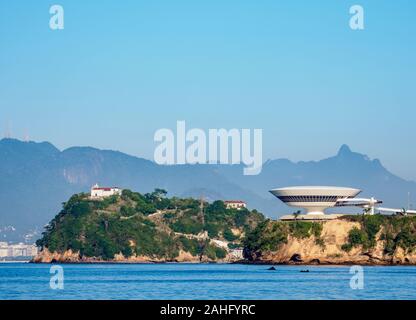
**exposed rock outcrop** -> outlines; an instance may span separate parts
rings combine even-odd
[[[79,252],[73,252],[72,250],[68,250],[62,253],[56,252],[50,252],[47,248],[43,248],[32,261],[34,263],[158,263],[171,262],[194,263],[207,263],[211,262],[226,263],[233,263],[241,260],[241,259],[231,254],[229,254],[223,259],[212,260],[205,256],[195,256],[188,252],[180,250],[179,255],[173,259],[166,259],[141,255],[141,256],[134,255],[132,256],[126,257],[121,253],[115,255],[113,260],[106,260],[99,258],[81,256]]]
[[[338,264],[381,265],[404,264],[416,264],[416,250],[406,250],[400,247],[396,248],[392,255],[385,252],[385,240],[381,240],[382,229],[377,233],[375,246],[369,249],[364,249],[362,245],[353,247],[348,251],[342,248],[348,241],[349,232],[354,228],[361,228],[360,223],[340,219],[322,222],[322,231],[318,242],[316,237],[312,235],[306,238],[297,238],[290,234],[287,236],[287,242],[278,246],[277,250],[269,250],[262,252],[249,252],[244,254],[252,256],[252,262],[259,263],[288,264]]]

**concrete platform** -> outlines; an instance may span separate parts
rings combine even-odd
[[[279,218],[279,220],[284,221],[293,221],[297,220],[298,221],[324,221],[336,219],[345,215],[343,214],[302,214],[295,217],[296,216],[292,214],[290,215],[285,215]]]

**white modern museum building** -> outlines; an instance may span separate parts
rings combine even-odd
[[[333,219],[340,215],[325,215],[325,210],[332,207],[359,207],[363,208],[365,213],[374,214],[376,210],[380,212],[387,212],[399,214],[416,214],[416,211],[412,210],[388,208],[383,208],[376,206],[383,202],[374,198],[355,198],[362,191],[359,189],[346,187],[324,186],[294,186],[292,187],[287,187],[270,190],[273,195],[289,206],[305,209],[306,214],[298,217],[302,219]],[[280,217],[283,220],[290,220],[294,218],[294,215]]]

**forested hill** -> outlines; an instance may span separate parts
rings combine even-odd
[[[258,211],[227,209],[222,201],[206,202],[190,198],[167,198],[165,190],[157,189],[153,192],[145,194],[124,190],[121,196],[113,196],[100,201],[91,200],[87,194],[76,194],[63,204],[63,208],[48,225],[41,239],[36,242],[43,249],[36,261],[44,262],[59,261],[65,262],[120,261],[142,262],[149,261],[231,261],[240,259],[233,253],[233,249],[241,248],[244,235],[253,230],[265,218]]]

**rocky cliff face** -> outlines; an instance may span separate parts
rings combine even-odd
[[[375,237],[374,245],[369,249],[364,245],[355,245],[347,251],[344,246],[350,241],[352,229],[359,230],[364,229],[360,222],[349,221],[340,219],[324,222],[322,222],[322,229],[319,237],[312,235],[308,237],[296,237],[291,234],[288,235],[286,241],[277,246],[275,250],[254,251],[246,250],[246,256],[252,261],[258,263],[297,264],[348,264],[373,265],[416,264],[416,248],[406,249],[399,245],[395,246],[393,252],[386,252],[387,242],[385,235],[386,227],[381,225]]]
[[[170,259],[147,256],[143,255],[139,256],[135,255],[125,257],[122,253],[116,254],[112,260],[104,260],[101,258],[83,256],[78,252],[74,252],[70,249],[64,252],[50,252],[46,247],[31,261],[35,263],[157,263],[172,262],[195,263],[207,262],[230,263],[239,261],[242,259],[228,253],[224,259],[211,259],[205,255],[201,256],[195,256],[186,251],[180,250],[177,257]]]

